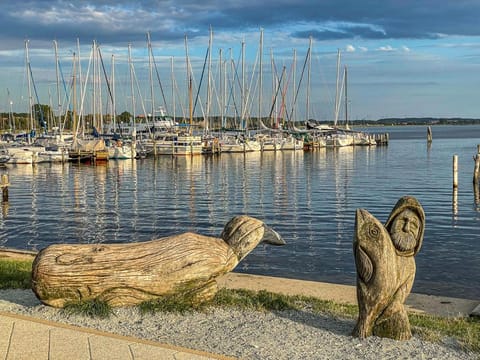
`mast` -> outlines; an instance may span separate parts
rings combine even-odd
[[[293,121],[292,122],[291,126],[294,127],[295,126],[296,114],[296,108],[295,104],[296,94],[296,86],[295,88],[296,82],[296,70],[297,56],[296,49],[294,49],[293,52],[293,63],[292,68],[293,66],[292,72],[293,70],[292,79],[292,85],[293,89],[292,98],[292,110],[293,108],[292,115],[289,120],[289,121]]]
[[[258,123],[262,123],[262,115],[261,117],[262,112],[261,110],[262,106],[262,102],[263,82],[263,29],[260,29],[260,34],[259,55],[259,92],[258,113]]]
[[[56,81],[57,101],[57,116],[59,120],[61,118],[60,117],[62,113],[61,96],[60,91],[60,85],[59,87],[60,82],[59,67],[58,48],[57,41],[55,40],[53,41],[55,54],[56,74]],[[61,132],[61,128],[60,126],[60,130]]]
[[[335,102],[334,123],[334,127],[338,126],[337,125],[338,118],[339,114],[340,91],[339,86],[340,86],[339,82],[340,72],[340,49],[338,49],[337,52],[337,63],[336,84],[336,91]]]
[[[344,84],[345,102],[345,128],[348,129],[348,104],[347,85],[347,66],[345,66],[344,69]]]
[[[173,115],[173,120],[175,124],[176,112],[175,91],[175,87],[176,83],[175,84],[174,67],[174,58],[172,55],[171,60],[171,75],[172,91],[171,95],[172,97]]]
[[[242,130],[246,130],[246,125],[244,117],[245,97],[245,42],[243,39],[241,45],[242,66],[242,70],[241,76],[242,74],[241,103],[241,114]]]
[[[26,64],[27,80],[28,87],[29,109],[30,130],[34,130],[33,109],[33,102],[31,85],[32,79],[31,80],[30,64],[29,55],[28,44],[29,40],[25,40],[25,60]]]
[[[128,61],[130,69],[131,90],[132,104],[132,115],[133,119],[132,126],[132,140],[136,138],[136,119],[135,108],[136,104],[135,103],[134,82],[133,64],[131,54],[131,44],[128,44]]]
[[[116,127],[116,106],[115,85],[115,58],[114,54],[112,54],[111,59],[111,64],[112,70],[111,68],[112,88],[112,112],[113,132],[115,133],[117,128]]]
[[[77,38],[77,56],[76,56],[78,68],[78,77],[80,88],[80,99],[82,99],[82,108],[83,110],[84,89],[83,78],[82,73],[81,60],[80,45],[79,38]],[[81,118],[77,120],[79,126],[81,122],[82,129],[82,133],[83,135],[85,131],[84,127],[86,123],[82,120],[84,115],[82,110],[80,114]]]
[[[72,121],[73,139],[73,144],[76,145],[77,138],[78,134],[77,124],[76,109],[76,67],[76,55],[74,51],[73,56],[73,67],[72,74],[73,72],[72,83],[73,89],[72,110],[72,117],[73,117]]]
[[[147,32],[147,43],[149,58],[149,73],[150,87],[151,103],[152,125],[154,124],[155,118],[155,107],[154,96],[153,75],[153,54],[150,35],[150,32]]]
[[[222,56],[222,50],[220,47],[219,52],[219,76],[220,96],[220,118],[221,120],[220,127],[223,127],[224,119],[224,105],[225,101],[224,92],[224,74],[223,65],[224,67]]]
[[[270,57],[272,72],[272,110],[270,113],[270,127],[272,128],[276,128],[277,118],[277,109],[276,94],[278,87],[279,80],[276,71],[274,59],[273,50],[274,49],[270,48]],[[273,118],[272,116],[273,113]]]
[[[97,102],[97,65],[96,42],[97,41],[93,40],[92,47],[92,65],[93,69],[92,76],[93,81],[92,82],[93,87],[92,98],[92,108],[93,112],[92,127],[96,127],[97,123],[97,110],[96,106]],[[88,80],[88,70],[87,72],[87,82]]]
[[[311,63],[312,43],[312,39],[311,35],[309,39],[308,58],[308,62],[307,79],[306,100],[306,120],[307,122],[310,118],[310,113],[309,115],[310,109],[310,97],[311,77]]]
[[[192,100],[191,101],[190,96],[191,80],[192,82],[191,76],[191,72],[189,56],[188,45],[187,35],[185,33],[184,40],[185,51],[186,59],[185,57],[186,65],[186,74],[187,76],[186,81],[186,85],[188,89],[189,93],[189,119],[191,123],[192,121],[193,115],[193,111],[192,106],[190,103]]]
[[[209,129],[210,113],[212,100],[211,99],[211,58],[212,49],[213,35],[213,30],[211,26],[210,27],[209,41],[208,56],[208,68],[207,89],[207,98],[206,115],[204,125],[204,133],[208,133]]]

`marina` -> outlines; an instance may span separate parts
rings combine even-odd
[[[424,207],[426,218],[425,236],[422,248],[416,257],[417,271],[413,292],[474,299],[478,299],[480,294],[472,276],[479,272],[480,237],[478,230],[480,219],[480,199],[476,198],[472,184],[474,161],[480,139],[480,126],[433,126],[433,142],[426,143],[426,126],[405,126],[369,128],[370,133],[390,133],[389,146],[353,146],[311,151],[262,151],[239,153],[223,153],[219,156],[163,156],[140,159],[110,160],[97,165],[74,162],[61,163],[9,164],[0,169],[0,173],[9,176],[9,201],[3,203],[0,221],[0,247],[39,250],[52,243],[120,243],[149,240],[187,231],[218,237],[226,221],[235,215],[246,214],[260,219],[280,233],[288,245],[275,249],[259,246],[242,261],[234,271],[238,272],[355,285],[355,275],[352,244],[355,209],[364,207],[382,221],[386,220],[394,204],[403,195],[414,195]],[[452,157],[458,155],[458,191],[452,190]]]

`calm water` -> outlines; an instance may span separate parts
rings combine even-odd
[[[263,220],[279,232],[289,244],[283,247],[259,246],[239,264],[235,271],[258,274],[350,284],[355,285],[355,271],[352,247],[355,210],[364,207],[384,223],[397,199],[407,194],[417,197],[423,206],[426,214],[426,226],[423,246],[416,258],[417,272],[413,292],[480,299],[480,205],[475,202],[472,181],[474,163],[472,159],[480,142],[480,126],[433,126],[433,145],[426,147],[426,126],[372,129],[371,132],[390,132],[389,147],[367,148],[345,148],[307,153],[299,152],[252,154],[224,154],[219,157],[169,158],[109,162],[107,166],[41,164],[33,167],[28,165],[9,166],[0,172],[10,174],[10,204],[3,206],[0,222],[0,246],[37,250],[53,243],[82,243],[143,241],[186,231],[192,231],[208,235],[219,235],[225,224],[232,216],[245,213]],[[455,153],[459,159],[459,182],[457,209],[453,207],[452,176],[452,158]]]

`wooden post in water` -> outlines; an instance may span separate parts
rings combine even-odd
[[[454,155],[453,158],[453,188],[458,188],[458,155]]]
[[[480,145],[477,145],[477,153],[473,158],[475,162],[474,173],[473,178],[473,182],[474,186],[478,186],[479,177],[480,171]]]
[[[428,126],[427,129],[427,143],[431,143],[432,141],[432,131],[431,126]]]
[[[9,199],[8,192],[9,181],[8,176],[7,174],[3,174],[1,178],[1,183],[0,185],[2,189],[2,200],[4,203],[8,202]]]

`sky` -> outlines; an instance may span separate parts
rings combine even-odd
[[[169,113],[185,113],[189,98],[186,59],[190,61],[195,113],[218,114],[223,108],[227,114],[236,108],[255,117],[259,110],[263,115],[282,114],[281,104],[285,104],[284,113],[301,119],[306,117],[330,121],[335,115],[336,88],[342,88],[343,70],[347,67],[347,101],[343,92],[341,109],[347,104],[349,118],[374,120],[387,117],[455,117],[480,118],[480,27],[478,23],[480,1],[472,0],[366,0],[272,0],[255,1],[233,0],[152,0],[148,1],[102,0],[0,1],[0,111],[28,112],[30,102],[49,104],[60,111],[71,105],[66,99],[71,90],[74,76],[93,79],[93,68],[103,75],[95,77],[101,93],[98,106],[108,112],[108,86],[114,89],[116,112],[150,113],[149,108],[164,106]],[[93,107],[93,88],[87,80],[81,102],[86,113]],[[92,50],[94,40],[99,47],[103,65],[93,66]],[[147,32],[151,40],[150,58],[147,42]],[[263,34],[263,45],[260,49],[260,34]],[[54,39],[57,44],[57,58],[54,49]],[[56,58],[60,69],[57,77]],[[341,55],[338,69],[338,50]],[[341,110],[338,117],[346,116]],[[79,56],[80,64],[74,65]]]

